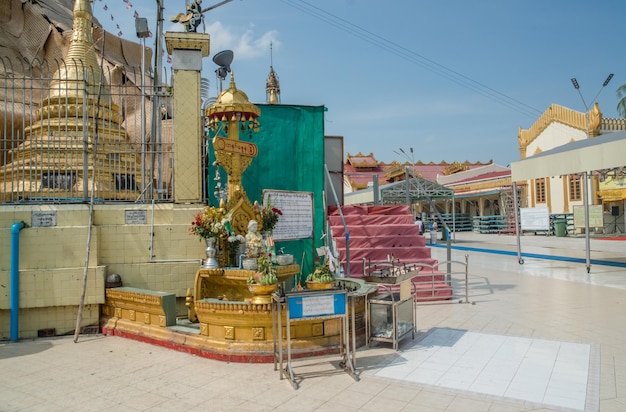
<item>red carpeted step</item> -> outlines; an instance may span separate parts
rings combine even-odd
[[[415,301],[418,302],[434,301],[439,300],[447,300],[452,299],[453,295],[453,291],[451,287],[444,283],[438,283],[433,286],[427,285],[416,285],[415,290]]]
[[[355,248],[351,246],[350,249],[350,258],[352,261],[356,260],[360,261],[364,258],[374,262],[388,261],[393,255],[394,260],[399,260],[401,264],[406,264],[410,262],[417,262],[424,263],[428,260],[433,262],[427,262],[430,264],[435,264],[437,260],[431,259],[430,249],[425,247],[413,247],[377,248]],[[340,260],[345,259],[345,249],[339,249],[340,256]]]
[[[426,243],[426,238],[423,236],[408,235],[406,236],[376,236],[372,237],[364,236],[350,236],[349,243],[351,249],[356,248],[366,248],[393,247],[391,248],[400,247],[411,247],[415,248],[420,247],[425,247]],[[336,247],[339,249],[345,249],[346,241],[345,237],[335,237]]]
[[[331,226],[343,227],[344,221],[347,226],[380,225],[396,224],[407,225],[415,224],[414,223],[411,215],[345,215],[342,220],[341,216],[337,215],[327,217]]]
[[[350,277],[359,278],[363,276],[363,259],[370,262],[385,261],[391,257],[403,264],[422,263],[433,267],[424,267],[418,276],[413,278],[416,295],[416,301],[429,300],[443,300],[452,298],[452,288],[445,283],[445,274],[437,272],[437,260],[431,257],[431,249],[426,246],[426,238],[419,234],[419,228],[413,224],[413,217],[409,205],[350,206],[342,207],[342,214],[350,235]],[[345,227],[336,207],[329,207],[328,211],[330,230],[329,236],[333,238],[340,261],[345,269],[346,257],[346,250]]]
[[[384,214],[382,215],[411,215],[410,208],[408,205],[385,205],[377,206],[371,205],[367,206],[355,205],[350,206],[342,206],[342,213],[344,216],[351,215]],[[328,206],[328,215],[340,215],[336,206]]]
[[[351,253],[350,277],[362,277],[363,273],[363,259],[354,259]],[[428,258],[416,259],[411,259],[410,263],[421,263],[426,265],[433,266],[435,271],[437,270],[437,260],[429,257]],[[417,277],[421,280],[423,276],[430,279],[433,276],[429,273],[420,273]],[[437,276],[437,279],[443,280],[437,272],[435,272],[434,276]],[[341,264],[345,267],[345,257],[341,260]],[[409,262],[407,259],[407,264]]]
[[[372,225],[348,226],[348,230],[350,234],[350,237],[355,236],[403,236],[410,235],[419,236],[419,228],[413,224],[390,224],[386,225]],[[334,226],[331,228],[333,237],[345,237],[345,230],[343,226]]]

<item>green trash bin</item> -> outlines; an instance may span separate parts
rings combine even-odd
[[[446,228],[444,226],[442,229],[442,241],[446,241],[448,238],[448,232]]]
[[[567,234],[567,221],[565,220],[555,220],[554,223],[554,231],[556,236],[559,237],[565,237]]]

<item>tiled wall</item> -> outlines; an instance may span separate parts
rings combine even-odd
[[[40,329],[55,328],[58,335],[73,329],[82,290],[87,247],[89,214],[87,205],[45,205],[41,206],[0,206],[0,339],[9,338],[10,323],[11,226],[16,222],[23,221],[29,226],[19,232],[19,307],[19,338],[35,337]],[[98,324],[98,305],[104,303],[104,285],[108,274],[118,273],[126,286],[173,293],[178,297],[177,311],[185,311],[184,300],[187,288],[192,288],[196,272],[205,256],[205,244],[187,232],[191,222],[203,205],[184,205],[160,204],[156,205],[95,205],[90,249],[85,302],[90,307],[88,316],[83,315],[83,325]],[[55,211],[56,227],[32,227],[32,211]],[[145,216],[145,222],[127,221],[127,211],[138,211]]]

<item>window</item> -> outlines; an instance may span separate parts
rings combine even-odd
[[[581,185],[581,177],[578,175],[571,175],[568,177],[569,195],[569,201],[577,201],[582,200]]]
[[[546,201],[546,185],[545,180],[546,179],[542,178],[540,179],[536,179],[535,182],[535,195],[536,203],[545,203]]]

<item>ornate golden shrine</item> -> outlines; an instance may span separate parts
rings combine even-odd
[[[251,132],[258,131],[259,125],[258,118],[260,114],[260,109],[249,101],[247,95],[242,91],[237,89],[234,78],[234,73],[231,74],[229,87],[218,96],[215,103],[206,109],[207,126],[214,132],[215,136],[212,141],[217,161],[227,172],[228,198],[226,208],[232,215],[232,225],[236,234],[246,234],[248,222],[253,219],[260,222],[259,212],[254,207],[248,198],[242,184],[242,176],[245,170],[257,155],[258,149],[254,143],[239,141],[240,130]]]

